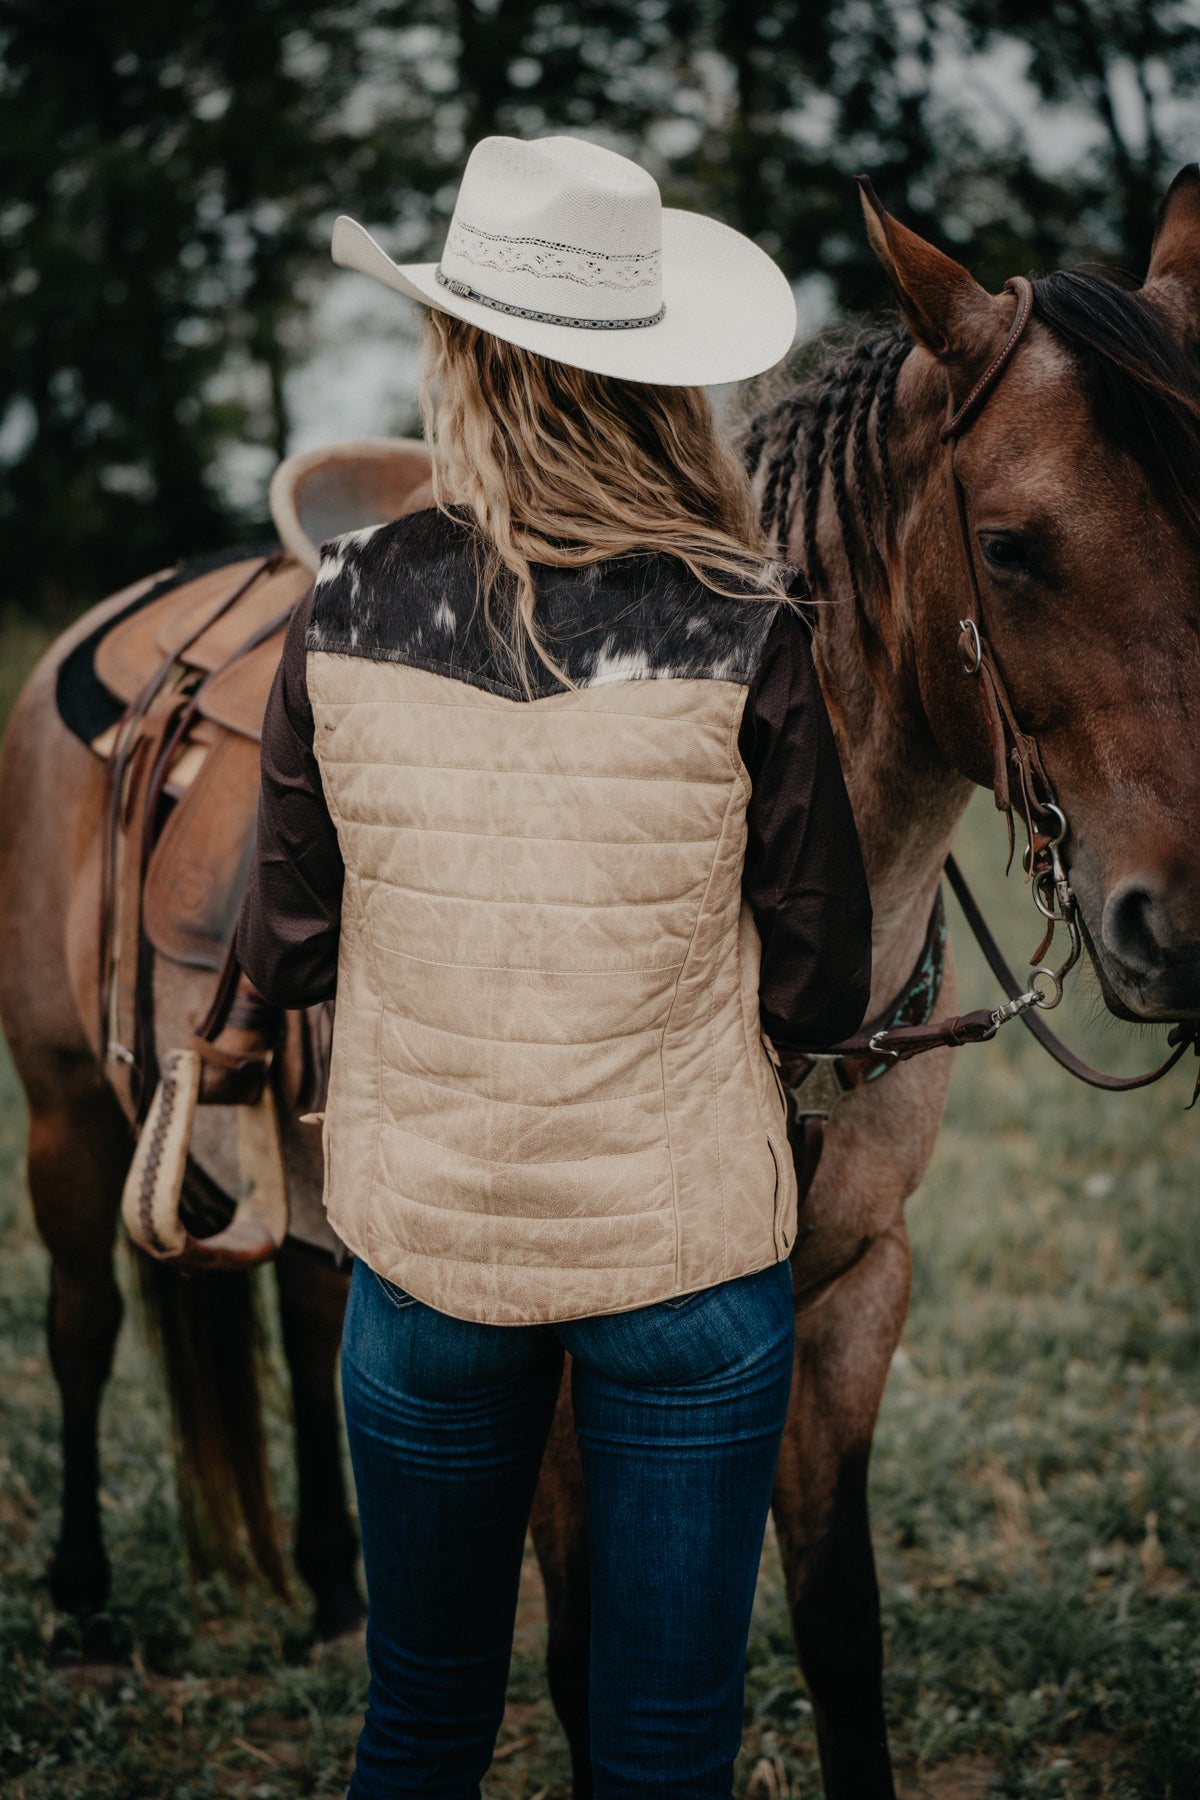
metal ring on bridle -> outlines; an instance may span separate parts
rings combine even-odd
[[[1031,971],[1030,979],[1031,987],[1037,991],[1037,1004],[1041,1009],[1050,1010],[1057,1006],[1063,997],[1063,982],[1060,974],[1044,965],[1040,965]],[[1051,984],[1049,996],[1037,987],[1039,976]]]
[[[974,618],[960,619],[960,648],[963,635],[970,634],[973,660],[969,662],[964,658],[963,667],[968,676],[978,672],[982,662],[982,644],[978,626]]]
[[[1058,831],[1049,839],[1048,848],[1054,848],[1060,845],[1065,838],[1068,828],[1067,820],[1064,812],[1057,804],[1050,802],[1043,802],[1040,809],[1043,813],[1054,814],[1059,822]]]

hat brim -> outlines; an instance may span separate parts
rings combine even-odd
[[[604,330],[549,324],[513,315],[459,296],[437,283],[434,263],[398,265],[362,225],[343,214],[335,222],[332,244],[333,262],[368,275],[419,302],[468,321],[506,341],[571,366],[624,379],[667,385],[710,385],[743,380],[771,368],[787,354],[796,336],[796,306],[790,284],[774,262],[750,238],[704,215],[667,207],[662,211],[664,316],[655,325]]]

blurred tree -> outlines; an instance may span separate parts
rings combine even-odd
[[[76,604],[179,553],[225,542],[236,523],[216,480],[220,449],[231,437],[283,447],[288,433],[282,397],[288,320],[317,251],[311,235],[339,177],[362,149],[341,115],[359,76],[359,49],[353,26],[312,0],[193,0],[169,7],[153,0],[1,0],[0,19],[0,388],[7,400],[0,524],[6,594]]]
[[[486,132],[584,131],[643,160],[659,176],[667,202],[706,209],[753,233],[795,279],[819,276],[830,304],[862,310],[887,301],[861,228],[852,175],[866,169],[893,211],[967,258],[993,286],[1012,271],[1098,256],[1141,268],[1158,198],[1178,163],[1197,149],[1200,0],[456,0],[112,0],[0,0],[0,381],[0,537],[8,595],[80,603],[156,565],[252,529],[222,483],[231,444],[284,452],[288,439],[286,373],[306,354],[305,319],[327,267],[327,226],[345,208],[374,223],[393,255],[436,254],[467,148]]]
[[[977,49],[1016,39],[1026,49],[1028,77],[1043,100],[1067,107],[1091,125],[1089,151],[1063,184],[1065,207],[1077,221],[1068,236],[1140,273],[1145,265],[1164,182],[1182,155],[1194,158],[1200,122],[1194,104],[1181,115],[1180,103],[1194,99],[1200,86],[1200,9],[1182,0],[967,0],[959,8],[968,38]]]
[[[1144,266],[1159,199],[1182,160],[1195,156],[1200,132],[1200,7],[1195,0],[963,0],[934,5],[921,0],[847,0],[819,6],[800,0],[667,0],[674,32],[694,72],[716,51],[724,73],[697,148],[669,160],[663,175],[756,235],[795,277],[820,271],[840,307],[874,307],[887,297],[860,226],[852,176],[867,171],[887,204],[915,228],[966,255],[984,280],[997,284],[1014,271],[1100,257],[1139,272]]]

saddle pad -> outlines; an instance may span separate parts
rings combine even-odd
[[[154,950],[184,966],[219,970],[233,929],[252,854],[260,774],[260,752],[255,739],[224,732],[209,751],[197,775],[170,814],[150,858],[143,898],[143,925]]]
[[[59,717],[77,739],[89,746],[121,717],[124,707],[99,680],[94,670],[94,657],[97,646],[106,633],[186,578],[175,570],[167,570],[145,579],[100,603],[100,607],[113,606],[117,609],[79,640],[59,664],[55,682],[55,696]]]

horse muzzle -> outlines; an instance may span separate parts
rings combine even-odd
[[[1088,936],[1107,1005],[1120,1016],[1141,1021],[1172,1021],[1200,1017],[1200,907],[1190,904],[1187,892],[1175,886],[1169,888],[1149,870],[1122,877],[1106,892],[1097,934]]]

